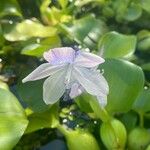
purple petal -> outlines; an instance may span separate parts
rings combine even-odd
[[[74,98],[80,95],[80,93],[81,95],[84,90],[82,86],[77,83],[74,83],[71,88],[71,90],[69,96],[72,98]]]
[[[96,71],[92,70],[82,67],[75,67],[74,76],[75,74],[76,79],[83,87],[86,91],[92,95],[99,96],[103,95],[107,95],[109,91],[108,83],[107,82],[103,76]]]
[[[107,96],[105,95],[100,95],[102,96],[97,96],[97,99],[101,107],[105,107],[107,104]]]
[[[51,76],[46,79],[43,85],[43,99],[46,104],[53,104],[59,100],[62,96],[64,93],[66,89],[65,84],[65,78],[67,71],[67,66],[62,70],[60,70]]]
[[[96,55],[88,52],[82,51],[78,51],[78,54],[75,59],[75,64],[78,66],[86,67],[90,68],[95,67],[104,62],[105,60],[99,56]]]
[[[52,49],[47,52],[44,52],[44,55],[43,55],[45,59],[46,60],[51,64],[55,64],[68,63],[72,63],[74,61],[75,55],[75,50],[69,47],[64,47],[62,48],[56,48]]]
[[[32,72],[26,77],[21,81],[24,83],[30,81],[38,80],[46,77],[51,75],[60,70],[64,67],[64,65],[54,66],[52,66],[52,65],[48,63],[45,63],[41,65]]]

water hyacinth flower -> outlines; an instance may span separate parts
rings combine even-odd
[[[38,67],[25,78],[24,78],[22,82],[32,81],[37,80],[48,77],[44,82],[43,87],[43,99],[46,104],[52,104],[56,102],[62,97],[66,90],[69,90],[69,95],[72,99],[79,95],[84,91],[85,91],[94,96],[96,96],[100,104],[100,105],[104,107],[107,103],[107,95],[109,90],[107,81],[105,79],[100,72],[95,69],[99,66],[98,65],[104,62],[104,59],[94,54],[85,51],[77,50],[79,51],[72,49],[74,48],[67,47],[64,47],[60,48],[56,48],[52,49],[47,52],[44,52],[44,59],[48,62],[43,64],[42,64]]]

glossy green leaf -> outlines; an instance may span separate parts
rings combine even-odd
[[[126,57],[134,53],[136,44],[136,36],[130,35],[126,35],[118,33],[113,31],[114,32],[109,32],[105,34],[102,38],[99,43],[99,50],[100,48],[103,52],[103,56],[107,58],[115,58]]]
[[[58,0],[58,1],[62,8],[65,8],[67,5],[69,1],[67,0]]]
[[[12,149],[17,143],[23,134],[27,126],[28,122],[25,115],[24,111],[20,104],[16,98],[10,91],[2,89],[0,89],[0,149],[3,150],[12,150]]]
[[[60,47],[61,43],[60,38],[57,36],[53,36],[55,37],[50,37],[44,40],[39,43],[36,43],[28,45],[22,49],[21,54],[29,55],[30,56],[34,56],[41,57],[43,55],[44,51],[46,51],[52,48],[56,47]]]
[[[29,124],[26,130],[26,133],[30,133],[40,129],[47,128],[56,128],[59,122],[58,115],[58,107],[56,104],[54,105],[48,110],[44,112],[40,113],[33,113],[28,116]]]
[[[4,0],[1,0],[0,3],[0,17],[3,17],[7,15],[14,15],[21,16],[21,13],[19,5],[17,1],[18,0],[6,0],[8,1]]]
[[[121,121],[125,126],[128,132],[130,131],[137,126],[138,117],[136,113],[131,111],[130,112],[123,114],[120,118],[119,116],[119,120],[121,120]]]
[[[110,121],[102,123],[102,125],[100,127],[100,133],[101,139],[103,143],[108,150],[115,150],[116,148],[119,149],[123,149],[121,150],[125,149],[125,146],[127,138],[127,134],[126,129],[123,123],[120,121],[116,119],[111,119]]]
[[[76,0],[75,3],[76,6],[81,7],[90,3],[96,2],[97,3],[101,4],[105,2],[105,0],[81,0],[83,1],[79,0]]]
[[[129,21],[133,21],[139,18],[142,14],[142,10],[141,6],[137,3],[138,4],[134,3],[131,3],[127,8],[127,10],[125,14],[124,13],[124,18]]]
[[[40,22],[29,20],[25,20],[20,23],[7,24],[7,25],[5,24],[1,27],[3,27],[4,37],[9,41],[15,41],[26,40],[32,37],[39,37],[43,38],[46,37],[50,37],[56,35],[57,29],[53,27],[47,26],[42,25]]]
[[[75,99],[75,100],[77,104],[81,110],[87,113],[94,113],[94,116],[93,117],[101,119],[103,122],[107,122],[110,118],[108,114],[105,109],[101,107],[96,97],[87,93],[84,93],[82,94],[76,98]]]
[[[89,100],[90,102],[91,98],[94,98],[92,96],[87,93],[84,93],[79,96],[75,98],[75,101],[81,110],[88,113],[88,112],[92,112],[92,109],[89,103]]]
[[[8,85],[0,80],[0,88],[2,89],[9,90],[9,89]]]
[[[17,90],[18,94],[23,101],[27,104],[27,106],[35,112],[43,112],[49,109],[50,106],[45,104],[45,102],[43,100],[43,83],[45,79],[41,80],[34,81],[23,83],[22,82],[23,79],[37,67],[38,66],[33,66],[35,67],[28,65],[30,66],[22,68],[21,73],[18,80],[17,85]]]
[[[147,51],[147,53],[150,49],[150,37],[147,37],[149,38],[144,39],[140,41],[139,41],[138,45],[138,49],[143,51]]]
[[[108,103],[106,107],[107,110],[112,113],[115,112],[126,112],[130,110],[131,109],[134,102],[139,94],[143,88],[144,82],[144,77],[142,69],[134,64],[124,60],[112,59],[106,59],[105,63],[100,66],[101,69],[104,69],[104,75],[109,84],[109,88]]]
[[[93,110],[94,113],[96,117],[100,119],[104,122],[108,122],[109,119],[110,121],[110,116],[109,115],[105,109],[106,108],[101,107],[99,103],[96,98],[94,98],[94,97],[90,99],[90,105]]]
[[[143,113],[150,111],[150,89],[143,89],[143,91],[136,100],[133,106],[133,109],[138,112]]]
[[[150,150],[150,144],[149,144],[146,149],[146,150]]]
[[[128,137],[128,141],[127,145],[128,143],[128,148],[131,150],[138,150],[143,149],[145,150],[148,145],[149,145],[150,141],[150,131],[148,131],[148,130],[144,128],[137,127],[135,128],[129,133]]]
[[[116,16],[115,14],[116,19],[118,22],[133,21],[137,20],[142,14],[142,9],[140,5],[141,4],[136,1],[127,1],[118,0],[110,2],[112,3],[112,6],[115,13],[116,11]]]
[[[41,4],[40,9],[43,21],[47,24],[54,25],[58,24],[59,23],[65,22],[69,22],[72,17],[73,16],[70,16],[66,10],[67,9],[58,9],[58,8],[54,6],[50,7],[48,6],[51,4],[51,0],[43,0],[43,3]],[[59,0],[59,2],[61,6],[62,7],[66,7],[66,6],[68,2],[68,0]]]
[[[17,87],[19,96],[23,99],[22,100],[26,102],[27,104],[33,111],[38,112],[44,111],[48,109],[48,105],[45,104],[43,100],[43,80],[40,80],[31,82],[23,83],[20,81],[18,82]],[[26,76],[21,77],[20,79],[22,79]]]
[[[83,128],[82,130],[79,128],[75,130],[70,130],[72,129],[68,130],[65,126],[61,125],[63,126],[60,125],[58,128],[60,131],[65,137],[67,144],[69,150],[100,150],[100,148],[98,144],[96,139],[95,138],[90,132],[86,131]]]
[[[137,34],[138,38],[138,41],[137,46],[138,50],[146,52],[149,52],[150,46],[150,32],[147,30],[142,30]]]
[[[88,17],[84,17],[78,20],[76,20],[74,21],[72,26],[67,26],[63,24],[61,26],[69,35],[70,38],[73,39],[80,44],[90,48],[93,48],[97,46],[97,43],[100,38],[107,30],[106,25],[100,20],[99,20],[92,16],[86,16]]]
[[[144,64],[141,66],[143,70],[150,71],[150,63],[145,63],[147,64]]]

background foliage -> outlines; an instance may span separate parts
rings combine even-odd
[[[150,150],[150,135],[149,131],[150,127],[150,24],[150,0],[56,0],[0,0],[0,150],[30,150],[37,149],[44,150],[52,148],[57,150],[76,150],[85,149],[90,150],[107,149],[120,150],[124,149],[139,150]],[[104,57],[106,62],[99,68],[104,71],[104,75],[108,82],[110,88],[110,92],[108,96],[108,104],[105,110],[98,105],[94,98],[87,94],[84,94],[76,98],[75,103],[67,104],[61,102],[52,106],[47,106],[42,99],[42,81],[33,82],[22,84],[21,81],[28,73],[39,65],[44,62],[42,56],[43,52],[55,47],[60,47],[67,46],[88,50]],[[63,128],[62,124],[65,124],[70,130]]]

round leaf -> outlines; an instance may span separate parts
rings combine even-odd
[[[33,43],[24,47],[21,52],[21,53],[26,55],[33,56],[41,57],[43,55],[44,51],[49,50],[51,48],[58,47],[62,44],[60,44],[61,42],[59,37],[57,36],[53,36],[55,37],[50,37],[44,40],[39,43],[34,43],[33,45]]]
[[[6,0],[1,0],[0,5],[0,17],[3,17],[7,15],[12,15],[21,16],[20,8],[18,3],[17,0],[10,0],[4,1]]]
[[[66,30],[69,34],[69,36],[72,40],[73,37],[78,43],[90,48],[94,48],[96,46],[99,39],[102,35],[102,34],[106,32],[106,26],[102,21],[97,19],[92,16],[87,16],[78,20],[75,20],[72,26],[69,27],[69,26],[62,25],[61,27]]]
[[[33,111],[38,112],[44,111],[48,109],[48,105],[45,104],[43,100],[43,92],[42,94],[43,86],[43,80],[39,80],[37,81],[24,83],[24,85],[21,81],[19,82],[18,82],[17,86],[18,92],[20,96],[27,104]]]
[[[104,71],[104,75],[106,79],[108,82],[110,91],[109,92],[108,99],[108,103],[106,107],[107,110],[112,113],[115,112],[126,112],[130,110],[132,106],[132,105],[143,88],[144,82],[144,77],[143,72],[141,68],[129,62],[124,60],[110,59],[106,59],[106,61],[105,63],[101,65],[101,70],[103,67]]]
[[[132,35],[125,35],[115,32],[108,32],[110,33],[106,33],[102,38],[99,43],[99,49],[103,50],[103,56],[107,58],[118,58],[127,56],[133,54],[135,50],[136,42],[136,37]]]
[[[144,89],[143,91],[136,100],[133,106],[133,108],[135,111],[144,113],[150,111],[150,89]]]
[[[4,35],[5,38],[10,41],[15,41],[26,40],[32,37],[50,37],[55,35],[57,30],[57,29],[53,27],[47,26],[42,25],[41,23],[30,20],[25,20],[20,23],[16,24],[15,23],[11,24],[7,24],[6,26],[6,24],[1,27],[3,27]]]
[[[141,3],[143,9],[149,13],[150,13],[150,1],[148,0],[142,0]]]
[[[0,89],[0,126],[0,149],[3,150],[12,150],[12,149],[17,143],[23,134],[27,126],[28,122],[24,113],[23,109],[16,98],[10,91],[2,89]]]

